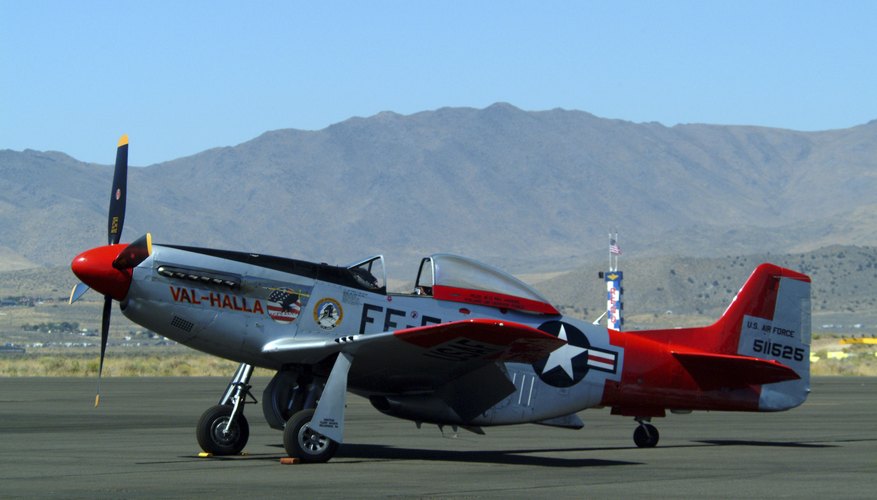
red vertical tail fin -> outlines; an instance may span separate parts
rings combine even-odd
[[[811,335],[810,289],[811,279],[806,275],[771,264],[762,264],[756,268],[722,316],[713,327],[719,331],[722,342],[720,352],[756,358],[782,364],[792,369],[798,375],[798,379],[766,384],[762,386],[758,409],[764,411],[782,410],[801,405],[809,392],[810,341]]]

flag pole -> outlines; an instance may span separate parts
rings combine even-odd
[[[604,275],[607,293],[607,309],[606,313],[607,323],[607,327],[617,331],[621,331],[623,323],[623,290],[622,285],[623,273],[618,270],[618,258],[622,252],[618,243],[618,233],[617,229],[609,233],[609,272]]]

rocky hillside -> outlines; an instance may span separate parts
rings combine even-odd
[[[626,250],[639,255],[736,255],[764,252],[808,251],[829,244],[877,245],[877,121],[840,131],[806,132],[743,126],[684,125],[674,126],[603,119],[581,111],[555,110],[528,113],[505,103],[483,109],[447,108],[404,116],[388,112],[365,118],[354,118],[318,131],[276,130],[243,143],[148,167],[131,169],[125,241],[151,230],[156,241],[233,248],[342,264],[370,254],[385,253],[393,274],[414,274],[419,256],[437,251],[462,253],[515,270],[564,270],[604,253],[606,230],[620,228]],[[104,242],[111,167],[82,163],[61,153],[0,151],[0,269],[66,264],[80,250]],[[113,160],[116,137],[107,138],[107,163]],[[131,137],[131,162],[137,164],[137,137]]]

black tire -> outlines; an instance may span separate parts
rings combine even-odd
[[[216,405],[205,411],[200,418],[196,430],[197,440],[203,451],[219,456],[234,455],[240,454],[247,443],[249,435],[249,425],[243,413],[239,414],[227,433],[224,432],[225,427],[230,418],[233,407],[229,405]]]
[[[642,424],[635,429],[633,438],[636,445],[641,448],[651,448],[656,446],[659,440],[659,433],[656,427],[650,424]]]
[[[286,425],[283,440],[285,448],[290,457],[299,458],[302,462],[311,463],[324,463],[331,459],[338,449],[338,443],[312,430],[308,425],[314,415],[315,409],[303,409],[292,415]]]

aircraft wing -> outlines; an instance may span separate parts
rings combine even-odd
[[[334,353],[344,352],[354,356],[356,360],[353,373],[373,377],[383,373],[395,380],[422,378],[436,382],[445,381],[484,365],[500,361],[531,363],[547,356],[566,342],[561,339],[523,324],[492,319],[473,319],[373,334],[356,335],[334,339],[309,341],[290,338],[276,340],[262,347],[265,353],[278,353],[286,363],[316,364]]]
[[[464,418],[474,417],[514,391],[514,387],[497,362],[513,362],[532,363],[547,356],[553,351],[565,344],[563,340],[523,324],[492,319],[473,319],[461,321],[317,342],[306,342],[284,339],[267,344],[263,351],[280,353],[291,362],[318,362],[337,352],[342,352],[352,358],[347,379],[348,388],[355,392],[387,394],[436,394],[443,399]]]
[[[492,319],[474,319],[400,330],[393,332],[395,338],[426,351],[422,355],[434,359],[456,362],[462,362],[479,359],[485,361],[504,361],[533,363],[547,356],[566,342],[552,335],[523,324]]]

